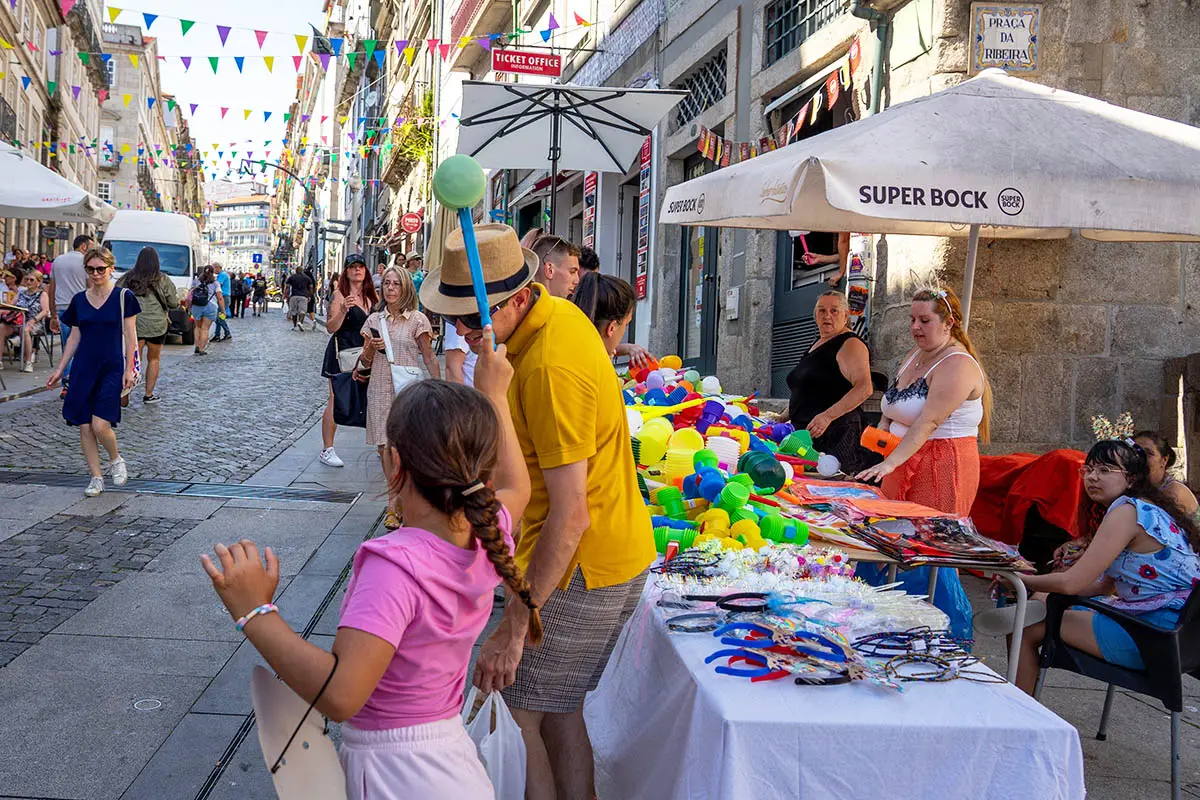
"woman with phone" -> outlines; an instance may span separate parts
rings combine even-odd
[[[385,474],[390,475],[394,469],[387,439],[387,422],[393,399],[407,384],[421,380],[420,364],[423,360],[429,375],[436,379],[441,377],[439,363],[432,349],[432,327],[427,317],[417,309],[417,294],[410,273],[404,269],[389,266],[381,276],[382,300],[362,326],[364,345],[356,371],[359,375],[368,372],[366,441],[377,448]],[[390,530],[400,528],[401,522],[395,492],[389,491],[389,506],[384,525]]]

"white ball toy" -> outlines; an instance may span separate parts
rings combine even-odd
[[[701,392],[705,394],[717,394],[721,392],[721,385],[719,379],[715,376],[705,376],[701,382]]]
[[[643,416],[636,408],[626,408],[626,412],[629,431],[631,435],[637,435],[643,427]]]
[[[817,470],[820,475],[824,477],[831,477],[839,473],[841,468],[840,462],[837,457],[829,454],[819,456]]]

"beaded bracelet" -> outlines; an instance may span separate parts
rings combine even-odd
[[[266,603],[255,608],[249,612],[244,616],[237,620],[236,625],[238,632],[243,632],[244,627],[250,620],[259,615],[274,612],[278,612],[277,606],[272,603]]]

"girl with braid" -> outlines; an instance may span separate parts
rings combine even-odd
[[[285,683],[328,718],[343,723],[340,755],[349,799],[362,798],[493,798],[493,788],[460,719],[470,652],[492,613],[493,590],[503,579],[514,599],[531,608],[530,643],[541,639],[541,624],[526,581],[512,558],[511,528],[529,502],[530,482],[514,430],[506,394],[513,373],[503,344],[493,351],[491,328],[485,331],[473,388],[431,379],[403,389],[391,407],[386,427],[391,456],[390,488],[405,509],[405,526],[363,543],[357,550],[332,653],[309,643],[292,631],[271,603],[278,581],[280,563],[270,548],[265,549],[265,567],[252,541],[214,548],[221,565],[203,555],[204,568],[238,626]]]

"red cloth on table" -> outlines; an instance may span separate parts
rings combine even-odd
[[[1082,492],[1082,481],[1077,470],[1085,461],[1085,453],[1064,448],[1039,456],[1027,452],[1001,456],[982,456],[980,460],[980,487],[970,513],[977,529],[985,536],[1013,545],[1020,545],[1028,510],[1035,505],[1044,520],[1066,531],[1075,539],[1079,536],[1077,518]]]

